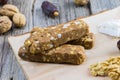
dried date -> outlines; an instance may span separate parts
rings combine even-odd
[[[7,3],[9,1],[7,0],[0,0],[0,4],[3,5]]]
[[[55,17],[59,15],[59,13],[57,7],[51,3],[47,1],[44,1],[42,4],[41,9],[42,7],[43,12],[47,15],[51,17]]]
[[[120,51],[120,39],[117,43],[117,47],[119,48]]]

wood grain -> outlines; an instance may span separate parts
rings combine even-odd
[[[111,9],[120,5],[120,0],[90,0],[90,5],[85,6],[81,7],[78,7],[74,5],[73,0],[48,0],[54,3],[58,8],[60,11],[60,16],[54,19],[49,18],[43,14],[42,10],[41,9],[41,3],[45,0],[9,0],[9,3],[13,4],[19,7],[21,12],[24,13],[27,19],[27,23],[25,27],[21,29],[14,28],[14,25],[10,32],[0,35],[0,80],[26,80],[26,79],[20,67],[16,61],[15,56],[14,58],[13,52],[10,47],[7,40],[8,36],[13,35],[20,34],[26,32],[27,32],[33,28],[35,26],[40,26],[44,27],[49,25],[53,25],[69,21],[76,18],[83,16],[89,16],[87,15],[98,13],[100,11],[108,9]]]

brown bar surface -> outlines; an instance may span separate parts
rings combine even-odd
[[[25,47],[21,47],[19,51],[19,56],[24,60],[36,62],[47,63],[64,63],[77,65],[82,63],[84,62],[86,57],[85,52],[83,47],[78,45],[73,45],[65,44],[67,45],[63,45],[59,47],[53,49],[49,51],[44,54],[38,53],[40,54],[32,54],[27,51]]]
[[[85,49],[89,49],[93,48],[95,40],[94,34],[92,33],[87,33],[87,34],[80,38],[72,41],[68,42],[68,44],[79,45],[83,46]]]
[[[57,47],[66,43],[69,41],[75,40],[80,38],[87,33],[89,33],[89,29],[87,24],[84,21],[80,20],[75,20],[67,23],[61,24],[60,24],[55,27],[48,27],[43,29],[41,28],[37,28],[36,27],[37,31],[32,30],[31,35],[25,42],[25,44],[24,42],[26,49],[31,53],[33,54],[42,53],[40,52],[44,53],[44,51],[47,51],[53,48]]]
[[[80,45],[84,47],[85,49],[89,49],[93,48],[95,40],[95,37],[93,33],[88,33],[88,31],[85,35],[78,39],[71,41],[67,42],[67,44],[78,45]],[[43,28],[35,28],[30,32],[34,33],[32,32],[42,32],[43,30]]]

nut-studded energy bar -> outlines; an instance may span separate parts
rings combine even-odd
[[[68,42],[69,44],[80,45],[84,47],[86,49],[91,49],[94,45],[95,40],[94,35],[93,33],[87,33],[87,34],[80,38],[72,41]]]
[[[67,23],[61,24],[60,24],[55,27],[49,27],[42,29],[40,28],[38,28],[42,30],[41,31],[37,31],[33,32],[35,31],[32,32],[30,37],[24,42],[26,43],[24,43],[26,48],[30,53],[35,54],[43,52],[51,49],[57,47],[66,43],[69,41],[75,40],[80,38],[84,35],[89,32],[89,30],[88,26],[84,21],[80,20],[75,20]]]
[[[85,49],[81,46],[77,45],[73,45],[65,44],[67,45],[63,45],[59,47],[52,49],[47,52],[45,53],[47,54],[36,54],[34,55],[28,52],[27,51],[25,47],[21,47],[19,51],[19,56],[23,59],[29,61],[37,62],[52,63],[64,63],[77,65],[83,63],[86,57],[84,50]]]
[[[95,38],[93,33],[85,33],[87,34],[78,39],[71,41],[67,42],[67,44],[77,45],[81,45],[82,46],[86,49],[90,49],[94,46]],[[43,30],[43,28],[35,28],[30,32],[34,33],[32,32],[42,32]],[[48,29],[48,28],[47,27],[47,29]]]

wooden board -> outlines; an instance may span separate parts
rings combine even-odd
[[[29,80],[110,80],[109,78],[105,77],[94,77],[89,74],[89,68],[90,64],[95,64],[93,63],[99,62],[105,60],[109,57],[115,56],[119,56],[119,52],[116,46],[118,39],[98,33],[98,27],[97,25],[101,24],[100,23],[114,19],[120,19],[120,7],[117,8],[109,11],[108,11],[101,13],[97,15],[92,16],[85,18],[81,19],[84,20],[90,27],[91,31],[95,33],[96,40],[94,48],[90,50],[86,50],[87,58],[87,60],[81,65],[72,65],[58,64],[40,63],[30,62],[24,61],[18,57],[18,50],[23,44],[26,38],[28,38],[30,34],[29,33],[17,36],[12,36],[8,38],[10,44],[18,61],[18,62],[21,66],[28,79]]]

